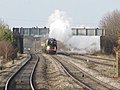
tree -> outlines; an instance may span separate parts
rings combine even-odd
[[[1,41],[0,44],[0,50],[1,48],[0,52],[1,50],[0,54],[4,57],[3,58],[7,60],[11,58],[12,54],[14,54],[15,50],[13,46],[10,41]]]
[[[12,36],[12,32],[8,29],[9,30],[5,29],[0,29],[0,41],[4,40],[8,41],[12,41],[13,37]]]
[[[10,30],[8,25],[7,24],[3,24],[5,23],[1,20],[0,21],[0,41],[4,40],[8,41],[12,41],[12,34],[11,30]]]
[[[106,16],[104,16],[100,22],[100,27],[104,29],[105,29],[105,37],[102,37],[102,48],[104,48],[105,52],[108,53],[112,53],[113,52],[113,48],[117,46],[118,46],[118,45],[117,41],[119,36],[120,36],[120,11],[119,10],[115,10],[111,13],[107,13]]]
[[[106,32],[106,35],[109,36],[119,36],[120,34],[120,11],[118,10],[114,10],[112,13],[108,13],[105,17],[104,16],[100,22],[100,27],[104,28]]]
[[[15,46],[15,40],[13,39],[13,35],[10,29],[8,28],[10,27],[1,20],[0,21],[0,56],[4,56],[2,57],[7,60],[11,58],[13,58],[11,57],[15,54],[13,53],[16,53],[16,49],[17,50]]]
[[[0,19],[0,28],[5,29],[5,28],[9,28],[9,26],[8,25],[4,23],[4,21]]]

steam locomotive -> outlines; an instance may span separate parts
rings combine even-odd
[[[57,48],[57,40],[53,38],[50,38],[46,40],[46,44],[45,45],[46,49],[46,53],[51,54],[56,54]]]

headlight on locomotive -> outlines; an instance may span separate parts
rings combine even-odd
[[[50,49],[50,45],[49,47],[48,45],[46,49],[49,50]]]

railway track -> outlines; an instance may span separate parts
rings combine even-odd
[[[89,62],[97,64],[104,65],[110,67],[115,67],[115,60],[111,60],[100,58],[93,57],[87,56],[79,56],[81,55],[77,56],[71,55],[70,57],[72,58],[81,60],[85,62]]]
[[[34,55],[36,54],[31,54],[31,57],[22,65],[20,69],[11,76],[7,81],[5,85],[5,90],[34,90],[34,86],[32,80],[33,82],[32,78],[33,80],[33,75],[34,71],[39,59],[38,56]]]
[[[71,74],[67,68],[54,56],[52,57],[55,59],[53,59],[57,66],[61,66],[58,68],[62,67],[62,68],[69,77],[76,83],[81,87],[81,90],[93,90],[93,89],[89,87],[90,86],[84,84],[84,83],[81,82],[72,75]]]
[[[71,62],[70,63],[70,59],[69,62],[66,60],[62,58],[57,56],[53,56],[53,58],[55,58],[60,64],[61,62],[61,64],[64,68],[66,72],[70,74],[72,77],[73,78],[78,82],[82,83],[82,84],[87,87],[83,87],[87,89],[84,90],[88,89],[89,90],[118,90],[118,89],[101,81],[92,76],[81,69],[77,66],[75,65]]]
[[[101,60],[114,61],[115,61],[115,57],[114,59],[112,58],[107,58],[101,57],[90,55],[86,55],[86,57],[95,58]]]

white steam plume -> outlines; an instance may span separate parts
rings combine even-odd
[[[56,9],[52,15],[51,13],[51,17],[50,15],[48,23],[50,29],[49,36],[50,38],[54,38],[58,40],[63,42],[64,43],[68,41],[68,40],[72,35],[71,26],[70,28],[70,23],[71,19],[67,17],[65,12],[57,10]]]

